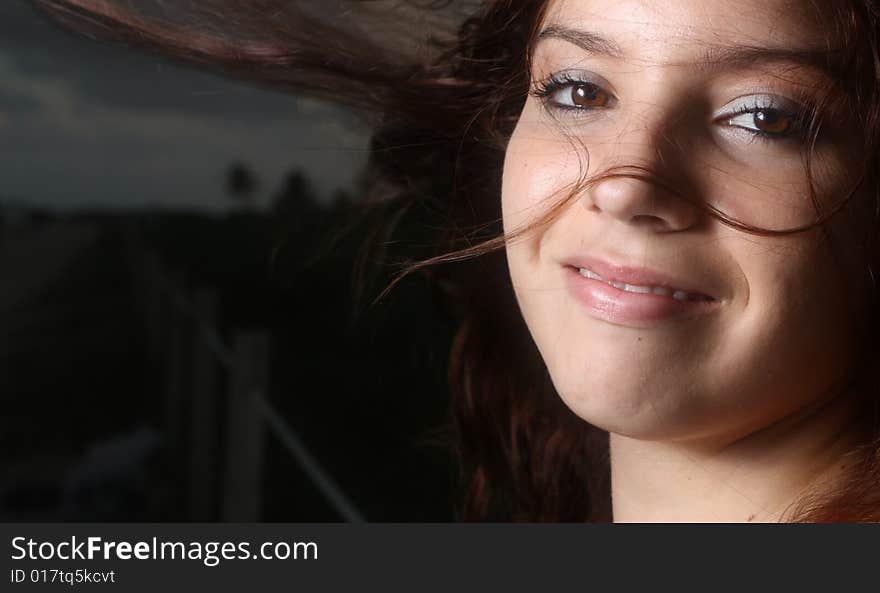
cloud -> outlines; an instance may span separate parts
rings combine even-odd
[[[103,47],[64,33],[38,19],[23,2],[0,3],[0,35],[16,30],[0,47],[0,179],[0,195],[59,208],[103,205],[110,207],[145,206],[222,208],[230,203],[224,196],[224,171],[231,161],[249,162],[262,180],[264,202],[291,168],[304,168],[324,196],[341,187],[350,187],[365,160],[368,132],[354,116],[323,103],[270,93],[208,75],[174,67],[134,53]]]

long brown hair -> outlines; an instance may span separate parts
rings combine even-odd
[[[487,0],[455,30],[441,20],[432,22],[433,36],[425,51],[400,52],[401,47],[421,47],[394,35],[382,42],[349,23],[334,22],[289,0],[200,0],[173,14],[136,9],[124,0],[32,0],[60,23],[96,37],[124,42],[283,91],[315,94],[379,115],[372,151],[372,194],[366,202],[383,210],[386,221],[394,218],[389,212],[419,203],[443,211],[449,224],[434,240],[435,252],[406,268],[410,272],[427,269],[461,306],[462,320],[453,344],[449,371],[462,472],[463,504],[458,513],[462,520],[606,521],[611,519],[606,435],[575,416],[557,397],[544,366],[517,308],[501,248],[511,237],[502,233],[499,196],[504,149],[529,90],[529,51],[546,9],[547,0]],[[835,7],[838,22],[855,56],[853,80],[865,129],[866,179],[875,179],[880,129],[880,39],[880,6],[873,0],[855,0]],[[805,521],[880,520],[880,421],[876,412],[877,393],[869,388],[868,440],[854,454],[854,469],[839,490],[802,501],[794,519]],[[733,227],[762,235],[780,232],[755,228],[712,212]],[[442,0],[420,8],[423,13],[453,4]],[[412,31],[403,25],[395,30],[399,36]],[[824,212],[817,224],[835,212]],[[370,5],[352,0],[350,6]]]

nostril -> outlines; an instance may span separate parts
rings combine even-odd
[[[590,210],[602,213],[621,222],[656,231],[684,230],[697,222],[698,216],[696,209],[685,200],[681,199],[677,192],[669,189],[665,183],[657,183],[653,177],[634,176],[603,178],[591,186],[590,190],[584,193],[584,197]]]
[[[670,224],[661,217],[647,214],[639,214],[631,217],[630,223],[640,226],[645,226],[653,228],[656,230],[664,230],[670,228]]]

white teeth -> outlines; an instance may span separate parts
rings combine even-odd
[[[690,295],[684,291],[660,286],[655,287],[632,285],[617,281],[607,282],[616,288],[629,292],[641,294],[651,294],[670,297],[680,301],[697,300],[703,299],[692,299]],[[579,268],[579,273],[584,277],[605,282],[603,278],[594,272],[585,268]]]
[[[579,273],[583,276],[592,279],[604,281],[602,277],[595,273],[585,268],[579,268]]]
[[[643,294],[649,294],[653,291],[651,287],[632,285],[627,284],[623,287],[625,291],[638,293]]]

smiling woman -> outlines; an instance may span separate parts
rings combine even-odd
[[[410,266],[407,273],[430,270],[464,310],[450,369],[465,488],[463,519],[665,521],[880,521],[880,394],[875,375],[878,309],[873,269],[878,265],[878,27],[873,0],[827,3],[784,0],[621,0],[486,1],[453,40],[424,58],[403,62],[389,48],[280,1],[205,1],[202,20],[149,17],[112,1],[34,0],[65,24],[141,45],[265,84],[328,96],[385,115],[376,135],[373,167],[402,206],[427,199],[447,210],[452,229],[479,229],[474,233],[451,232],[435,238],[439,255]]]
[[[558,196],[572,196],[553,222],[508,246],[508,262],[521,309],[561,397],[578,416],[610,433],[615,519],[779,519],[799,491],[819,473],[838,474],[842,451],[854,444],[855,399],[849,394],[871,287],[863,252],[871,228],[853,228],[853,220],[870,218],[872,205],[863,192],[850,201],[866,170],[850,132],[858,126],[845,89],[831,97],[828,71],[814,64],[837,43],[826,36],[819,12],[811,26],[802,18],[783,20],[776,7],[763,3],[738,20],[742,3],[712,2],[695,9],[643,2],[583,2],[554,2],[533,53],[533,90],[508,145],[502,198],[506,227],[526,225]],[[838,212],[842,203],[852,209],[818,226],[819,212]],[[769,237],[746,231],[744,225],[768,227]],[[727,28],[709,26],[713,22],[736,23]],[[723,216],[706,216],[706,204]],[[588,183],[570,190],[586,174]],[[590,26],[589,32],[567,26]]]

